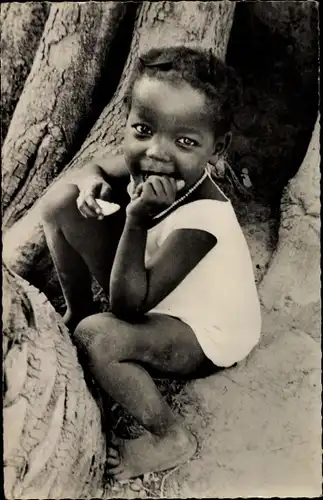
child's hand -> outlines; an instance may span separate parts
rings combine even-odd
[[[138,219],[144,221],[152,218],[156,215],[170,206],[175,201],[177,192],[183,188],[185,184],[183,180],[175,180],[174,178],[170,177],[155,175],[151,175],[146,181],[138,185],[130,203],[127,207],[127,215]]]
[[[78,209],[82,215],[86,218],[96,218],[100,220],[103,219],[104,215],[102,209],[96,201],[96,199],[100,199],[108,201],[111,199],[111,187],[102,177],[96,176],[90,176],[85,178],[78,185],[80,191],[79,195],[77,199],[77,205]]]

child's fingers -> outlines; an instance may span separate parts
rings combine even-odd
[[[105,183],[101,185],[101,190],[100,188],[99,196],[96,197],[106,201],[110,201],[111,197],[111,187],[106,183]]]
[[[151,186],[156,196],[159,198],[163,196],[165,196],[165,190],[163,186],[163,178],[158,176],[150,176],[146,183],[147,184]]]
[[[169,203],[173,203],[175,199],[177,190],[176,188],[176,184],[175,179],[168,177],[163,177],[162,180],[162,186],[165,194],[169,202]]]
[[[89,194],[85,196],[84,201],[87,207],[95,214],[100,215],[102,214],[102,210],[100,206],[98,204],[92,194]]]
[[[78,208],[79,211],[83,217],[88,218],[93,218],[98,217],[96,214],[85,205],[80,205]]]
[[[83,197],[84,196],[79,196],[77,200],[77,206],[80,213],[86,218],[91,218],[98,217],[102,215],[102,211],[100,207],[96,203],[94,204],[89,204],[88,199]],[[95,205],[97,205],[98,211],[96,210]]]
[[[144,183],[140,183],[135,187],[134,187],[132,191],[130,197],[131,195],[131,200],[133,200],[140,197],[142,193]]]
[[[183,188],[185,184],[186,183],[182,180],[176,180],[172,177],[165,176],[160,178],[162,184],[163,190],[166,196],[170,203],[173,203],[176,197],[177,192]]]
[[[153,188],[153,184],[151,180],[149,180],[145,182],[142,189],[141,198],[144,198],[146,201],[156,199],[154,198],[158,197],[157,188],[154,186]]]
[[[165,194],[172,197],[172,191],[174,190],[176,196],[176,192],[182,189],[185,185],[185,184],[184,180],[180,179],[176,179],[172,177],[168,176],[152,176],[151,179],[153,181],[153,185],[157,187],[158,189],[158,186],[159,182],[162,187]]]

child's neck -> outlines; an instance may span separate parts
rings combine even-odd
[[[201,184],[181,203],[176,206],[167,213],[160,218],[156,218],[151,221],[150,228],[154,227],[156,225],[178,208],[192,202],[200,200],[207,199],[223,202],[228,202],[228,200],[217,186],[216,183],[207,176]]]
[[[203,183],[192,194],[186,202],[187,203],[201,199],[207,199],[214,200],[222,202],[227,202],[228,200],[221,191],[213,180],[212,180],[208,176]]]

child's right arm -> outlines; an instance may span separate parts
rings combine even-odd
[[[123,194],[126,186],[129,181],[129,174],[123,156],[111,156],[103,158],[95,158],[87,165],[84,168],[77,179],[76,184],[80,192],[77,202],[78,209],[83,216],[87,218],[102,216],[102,211],[95,199],[118,202],[120,204],[124,204],[124,198]]]

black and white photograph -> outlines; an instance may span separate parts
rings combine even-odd
[[[319,5],[317,1],[145,1],[5,2],[1,4],[1,37],[2,309],[3,466],[4,496],[7,500],[210,498],[318,498],[322,496],[320,196]]]

